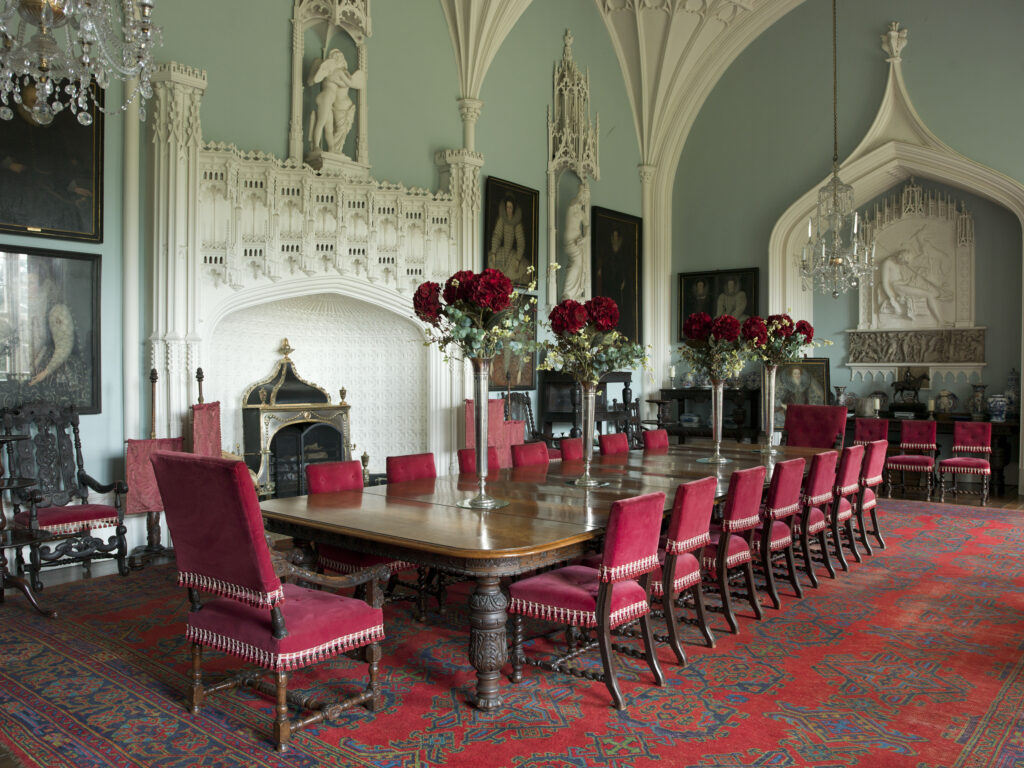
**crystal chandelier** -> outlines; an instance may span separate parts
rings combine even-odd
[[[839,176],[838,131],[837,47],[836,0],[832,0],[832,8],[834,149],[832,163],[832,178],[819,190],[816,216],[808,221],[808,239],[802,253],[801,270],[805,290],[818,289],[834,298],[852,288],[857,288],[862,279],[873,285],[875,243],[866,239],[854,206],[853,187],[842,182]]]
[[[152,94],[150,79],[153,49],[161,44],[159,28],[152,25],[151,17],[154,0],[0,0],[0,119],[11,120],[16,107],[40,125],[49,124],[60,111],[69,108],[83,126],[91,124],[93,104],[108,114],[119,110],[105,108],[96,100],[97,90],[106,89],[113,77],[125,81],[134,78],[138,81],[119,107],[122,111],[138,97],[140,118],[145,120],[145,102]]]

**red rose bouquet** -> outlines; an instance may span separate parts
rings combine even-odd
[[[767,365],[776,365],[794,361],[800,358],[804,348],[814,342],[814,328],[805,320],[794,322],[788,314],[773,314],[766,319],[756,316],[749,317],[743,324],[741,331],[743,338],[748,345],[751,356]]]
[[[680,358],[688,363],[693,369],[706,375],[713,381],[722,381],[738,374],[742,369],[747,348],[747,342],[741,337],[742,329],[738,320],[730,315],[722,315],[713,320],[707,313],[699,312],[690,315],[684,323],[683,332],[685,344],[679,348]]]
[[[426,323],[427,344],[435,344],[444,350],[447,360],[450,349],[457,349],[460,356],[466,358],[489,358],[506,349],[518,354],[527,352],[524,337],[531,335],[519,333],[520,329],[531,320],[531,305],[537,300],[514,290],[510,279],[500,271],[486,268],[481,274],[466,270],[457,272],[447,279],[443,287],[436,282],[426,281],[418,287],[413,297],[413,306],[417,318]]]
[[[599,383],[602,376],[612,371],[630,369],[647,364],[647,354],[642,346],[631,341],[615,329],[619,320],[619,310],[615,301],[607,297],[597,296],[582,304],[570,299],[564,300],[553,308],[548,318],[554,340],[538,344],[547,353],[539,368],[565,372],[579,382]]]

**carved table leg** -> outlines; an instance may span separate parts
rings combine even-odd
[[[129,556],[130,567],[138,569],[143,567],[157,557],[173,557],[174,553],[172,549],[165,547],[161,542],[160,519],[160,511],[148,511],[146,520],[147,534],[147,544],[135,548]]]
[[[476,588],[469,600],[471,629],[470,633],[469,654],[470,661],[477,671],[476,707],[485,710],[495,709],[503,704],[499,689],[500,671],[507,659],[506,623],[508,602],[499,585],[499,576],[481,576],[476,578]]]

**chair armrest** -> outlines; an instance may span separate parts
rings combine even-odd
[[[113,492],[118,495],[123,495],[127,493],[128,489],[126,484],[122,481],[118,480],[108,484],[102,484],[88,474],[83,470],[78,471],[78,481],[96,493],[108,493]]]
[[[337,590],[370,584],[366,601],[374,607],[383,607],[383,594],[380,584],[388,581],[391,573],[385,564],[372,566],[353,573],[337,576],[330,576],[312,571],[292,562],[283,554],[271,546],[270,553],[275,572],[282,581],[292,576],[312,584]]]

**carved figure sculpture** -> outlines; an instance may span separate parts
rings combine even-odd
[[[502,203],[491,239],[488,266],[502,271],[516,284],[528,283],[528,269],[531,265],[525,257],[526,244],[522,220],[523,216],[522,209],[516,205],[511,195],[506,195]]]
[[[312,65],[307,85],[312,86],[320,83],[320,91],[316,98],[316,108],[310,113],[310,149],[314,152],[322,149],[335,154],[343,154],[343,147],[355,117],[355,105],[349,97],[349,89],[363,89],[366,84],[365,71],[359,70],[350,73],[344,54],[338,49],[332,49],[326,59],[317,59]]]
[[[914,320],[913,310],[915,299],[923,299],[936,325],[943,325],[937,299],[942,293],[942,289],[928,278],[924,272],[915,268],[908,250],[900,249],[884,260],[879,267],[880,287],[880,294],[879,312],[901,316],[908,320]]]
[[[580,183],[578,192],[567,208],[564,235],[564,243],[567,260],[566,274],[561,296],[561,300],[570,299],[581,301],[586,300],[589,290],[590,279],[589,270],[590,247],[589,187],[584,183]]]

